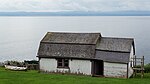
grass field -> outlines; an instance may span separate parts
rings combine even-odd
[[[144,78],[142,80],[140,77],[127,79],[110,78],[103,78],[97,77],[83,76],[68,75],[52,74],[45,74],[39,73],[36,71],[26,71],[28,72],[20,71],[13,71],[5,70],[5,69],[0,67],[0,84],[150,84],[150,73],[146,73]]]

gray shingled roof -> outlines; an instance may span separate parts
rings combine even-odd
[[[96,50],[96,54],[95,58],[98,59],[109,62],[115,62],[124,63],[128,63],[129,61],[129,59],[130,53],[127,53],[123,52],[125,53],[121,52],[112,52],[104,51],[100,51]]]
[[[134,49],[134,39],[130,38],[118,38],[106,37],[102,37],[98,43],[96,47],[96,54],[95,58],[98,59],[100,59],[104,61],[112,62],[116,62],[127,63],[129,62],[129,58],[131,50],[132,45]],[[134,51],[133,51],[134,53],[136,52]]]
[[[126,52],[130,52],[131,51],[131,47],[134,41],[134,39],[130,38],[114,38],[106,37],[102,37],[100,40],[100,41],[97,46],[96,49],[100,50],[115,51]]]
[[[98,38],[101,36],[100,33],[69,33],[55,32],[48,32],[41,42],[56,43],[72,43],[87,44],[96,44]]]
[[[132,45],[134,50],[134,39],[130,38],[119,38],[105,37],[101,37],[101,34],[99,33],[71,33],[53,32],[48,32],[42,40],[40,44],[39,50],[38,53],[39,57],[45,56],[48,57],[69,57],[74,58],[97,59],[110,62],[115,62],[128,63],[131,49]],[[88,45],[91,44],[93,45]],[[85,44],[87,45],[84,45]]]

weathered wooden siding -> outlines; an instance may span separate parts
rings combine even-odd
[[[69,64],[71,73],[74,73],[87,75],[91,75],[91,61],[89,60],[70,60],[69,62],[71,63]]]
[[[42,58],[40,60],[40,70],[46,72],[62,73],[69,73],[78,74],[91,75],[91,61],[89,60],[69,60],[69,69],[61,68],[57,68],[57,60],[55,59],[50,58],[52,59]]]
[[[133,68],[133,61],[132,63],[133,59],[132,60],[131,58],[133,58],[134,55],[133,46],[131,47],[130,58],[130,62],[129,60],[128,67],[128,78],[132,76],[133,72],[132,66]]]
[[[127,76],[127,64],[111,63],[105,62],[104,63],[104,76],[107,77],[113,77],[122,78],[126,78]]]

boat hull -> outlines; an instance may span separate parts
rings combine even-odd
[[[5,69],[8,70],[21,71],[26,71],[27,69],[27,67],[21,67],[15,66],[5,65]]]

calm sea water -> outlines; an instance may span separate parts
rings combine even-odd
[[[101,36],[116,37],[126,37],[135,38],[136,52],[137,56],[139,56],[139,57],[144,55],[146,59],[145,60],[146,63],[150,63],[150,16],[99,16],[78,16],[70,17],[64,16],[60,17],[53,17],[49,16],[51,17],[0,17],[0,62],[8,60],[18,60],[16,61],[30,60],[37,59],[36,57],[39,44],[40,41],[46,33],[47,32],[55,31],[74,32],[99,32],[103,35]]]

